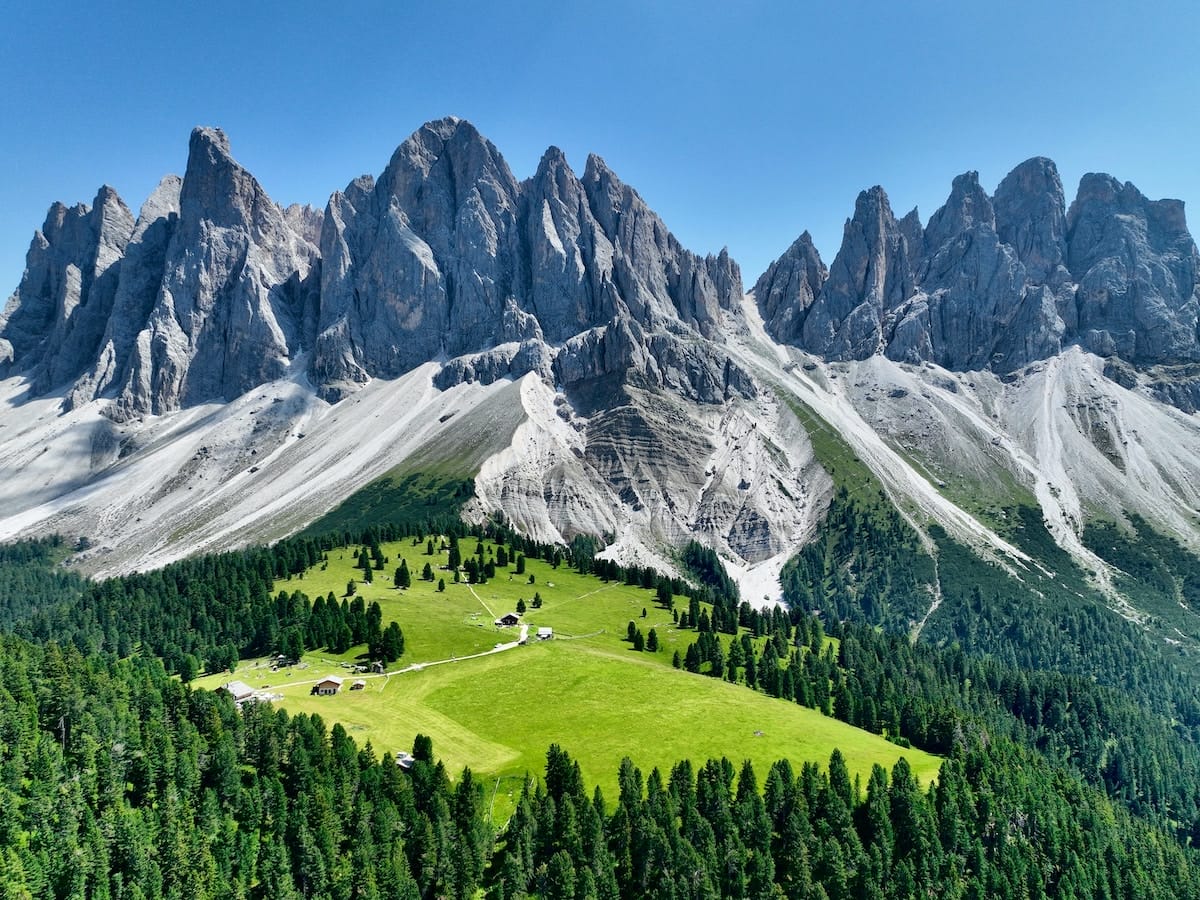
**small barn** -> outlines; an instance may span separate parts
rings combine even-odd
[[[518,625],[520,620],[520,615],[515,612],[509,612],[500,617],[495,620],[495,625],[499,627],[512,627]]]
[[[536,636],[539,641],[544,640],[548,640],[553,638],[553,631],[551,627],[539,627]]]
[[[222,685],[220,689],[231,695],[236,703],[240,706],[244,703],[254,699],[255,694],[254,689],[247,684],[239,680],[235,680]]]
[[[362,679],[357,679],[351,684],[350,689],[352,691],[357,691],[365,689],[366,685],[366,681]]]
[[[315,683],[310,693],[320,696],[336,695],[341,689],[343,682],[342,678],[335,676],[329,676]]]
[[[409,753],[404,751],[398,751],[396,754],[396,762],[397,766],[404,770],[410,770],[415,760],[413,756]]]

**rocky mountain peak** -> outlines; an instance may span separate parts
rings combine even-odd
[[[1080,342],[1091,351],[1142,365],[1190,362],[1200,359],[1197,323],[1200,312],[1200,254],[1186,226],[1183,204],[1176,200],[1151,201],[1129,182],[1123,184],[1110,175],[1085,174],[1076,198],[1067,214],[1067,267],[1078,285],[1075,301]]]
[[[828,271],[812,241],[811,235],[806,229],[778,260],[773,263],[754,285],[753,291],[769,331],[782,341],[792,343],[799,338],[804,319],[828,276]]]
[[[563,150],[555,145],[551,145],[546,150],[539,161],[538,172],[540,175],[544,170],[557,169],[561,167],[568,166],[567,158]]]
[[[914,263],[924,258],[925,252],[925,231],[921,221],[918,209],[914,207],[898,223],[900,231],[905,239],[908,256]]]
[[[846,223],[842,245],[832,264],[817,301],[811,304],[803,323],[801,345],[817,353],[836,359],[863,359],[880,351],[885,319],[889,311],[899,306],[913,294],[914,278],[906,241],[892,212],[888,198],[882,187],[875,186],[860,193],[856,201],[854,216]]]
[[[34,392],[47,391],[78,375],[94,356],[112,306],[121,258],[134,228],[133,216],[115,190],[106,185],[99,189],[92,205],[79,204],[69,208],[59,202],[52,205],[28,252],[24,277],[0,318],[0,371],[12,370],[29,372]]]
[[[593,153],[587,157],[582,182],[585,187],[592,213],[597,219],[608,236],[614,236],[617,232],[619,216],[623,210],[634,207],[640,199],[632,189],[628,189],[600,156]]]
[[[1012,169],[990,197],[973,171],[954,178],[949,198],[922,229],[915,210],[897,223],[879,186],[861,193],[826,282],[815,294],[810,285],[779,283],[777,273],[798,252],[795,244],[765,274],[756,293],[766,323],[776,337],[834,359],[861,358],[880,352],[909,363],[930,360],[952,369],[992,369],[1009,373],[1059,352],[1066,344],[1077,343],[1096,353],[1143,365],[1191,362],[1199,359],[1200,257],[1187,229],[1182,204],[1173,200],[1148,201],[1134,186],[1106,175],[1086,175],[1068,212],[1057,168],[1051,160],[1037,156]]]
[[[936,253],[940,248],[959,235],[976,227],[995,228],[995,215],[991,200],[980,185],[977,172],[969,171],[954,178],[950,195],[945,204],[932,215],[924,232],[925,246],[930,254]]]
[[[216,128],[195,128],[191,134],[188,158],[180,196],[181,214],[186,229],[203,221],[219,227],[250,228],[261,234],[275,230],[282,222],[282,213],[251,174],[235,161],[230,152],[229,142],[224,132]]]
[[[462,119],[443,119],[420,128],[397,149],[377,183],[360,182],[332,198],[324,218],[319,322],[312,373],[329,399],[336,399],[373,376],[394,377],[429,359],[450,359],[437,381],[443,388],[462,380],[488,380],[535,371],[550,378],[552,359],[563,372],[600,370],[618,376],[646,369],[651,338],[661,330],[714,336],[722,307],[733,310],[741,294],[741,274],[727,253],[704,259],[684,250],[642,199],[593,154],[579,179],[558,147],[548,148],[532,177],[519,184],[494,146]],[[586,334],[613,325],[607,342]],[[590,356],[577,366],[565,358],[577,353]]]
[[[1063,187],[1055,164],[1047,158],[1035,157],[1020,164],[1002,180],[995,193],[994,203],[998,233],[1001,241],[1013,247],[1024,266],[1031,281],[1038,283],[1057,280],[1066,258],[1067,221]]]

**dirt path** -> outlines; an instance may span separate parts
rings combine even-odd
[[[473,585],[469,584],[467,586],[470,592],[485,610],[491,616],[495,619],[496,615],[495,613],[478,594],[475,590]]]
[[[447,664],[485,657],[510,650],[520,646],[520,641],[514,641],[498,644],[492,648],[478,653],[410,664],[406,667],[382,673],[360,673],[355,675],[353,680],[361,679],[365,680],[382,678],[386,680],[393,676],[421,670],[433,666]],[[340,677],[344,680],[352,680],[345,676],[331,676],[327,675],[320,678],[294,681],[290,680],[256,692],[266,692],[289,686],[316,684],[330,677]],[[528,626],[524,626],[522,637],[527,633]]]

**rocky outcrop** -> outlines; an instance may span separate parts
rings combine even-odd
[[[512,294],[518,184],[498,152],[470,124],[457,119],[445,119],[426,125],[399,147],[379,180],[359,179],[329,200],[322,232],[321,308],[312,371],[331,399],[336,399],[354,384],[373,376],[394,377],[427,360],[483,350],[497,343],[495,329]]]
[[[182,181],[177,175],[164,178],[143,205],[121,262],[120,276],[112,308],[97,355],[90,368],[75,383],[68,396],[68,406],[73,407],[90,401],[124,384],[138,356],[134,353],[139,335],[154,306],[164,273],[166,254],[179,217],[179,198]],[[143,395],[149,397],[149,379],[147,374]]]
[[[864,359],[884,349],[884,325],[889,313],[911,297],[915,289],[915,280],[906,242],[883,189],[877,186],[859,194],[854,215],[845,225],[843,242],[817,300],[809,306],[800,334],[800,345],[819,355],[835,359]]]
[[[444,363],[437,384],[519,377],[531,371],[569,386],[597,380],[671,391],[706,404],[755,393],[752,381],[721,349],[727,317],[739,315],[742,275],[726,250],[704,258],[684,249],[642,198],[595,155],[578,176],[557,147],[548,149],[531,179],[519,183],[496,148],[463,119],[430,121],[400,145],[378,179],[364,175],[331,197],[324,213],[302,205],[281,209],[233,158],[223,132],[202,128],[193,132],[185,177],[165,179],[134,219],[115,192],[104,187],[92,206],[54,206],[30,249],[25,276],[0,319],[0,373],[24,372],[34,393],[64,390],[67,407],[107,397],[118,420],[231,397],[290,372],[301,357],[322,396],[335,401],[375,377],[393,378],[429,360]],[[1037,157],[1015,168],[989,197],[973,171],[957,177],[946,202],[923,226],[916,210],[897,220],[881,187],[862,192],[828,270],[805,232],[753,288],[769,332],[833,361],[881,354],[906,362],[933,361],[950,369],[1013,372],[1073,344],[1142,368],[1200,362],[1200,258],[1178,201],[1153,201],[1106,175],[1086,175],[1069,213],[1054,163]]]
[[[714,368],[722,372],[728,358],[709,346],[695,345],[692,358],[683,363],[669,334],[717,338],[722,310],[733,310],[742,293],[740,272],[726,251],[703,259],[685,250],[633,189],[622,183],[598,156],[589,157],[582,179],[577,177],[558,148],[549,148],[531,179],[518,184],[496,149],[467,122],[450,118],[427,124],[399,148],[380,180],[359,179],[329,201],[322,236],[321,318],[311,372],[332,400],[373,376],[393,377],[428,359],[453,358],[436,380],[439,385],[552,371],[566,383],[609,376],[678,389],[690,396],[715,400],[724,395],[723,380],[706,377]]]
[[[1006,176],[997,187],[993,201],[997,235],[1001,242],[1012,247],[1024,267],[1028,281],[1034,284],[1054,284],[1069,280],[1065,267],[1067,227],[1064,192],[1055,164],[1045,157],[1036,157],[1022,163]]]
[[[225,134],[217,129],[197,129],[192,133],[187,169],[181,186],[179,218],[166,253],[162,281],[146,328],[138,336],[128,378],[121,392],[117,408],[128,414],[147,412],[160,413],[189,403],[233,398],[254,386],[284,375],[301,343],[301,324],[304,317],[298,285],[316,262],[316,249],[290,228],[283,213],[251,175],[233,160]]]
[[[164,179],[143,207],[136,222],[112,189],[102,189],[93,208],[55,206],[31,249],[26,274],[0,325],[11,369],[29,373],[35,393],[67,383],[66,408],[103,396],[116,397],[108,412],[118,419],[171,410],[190,403],[232,399],[251,387],[284,374],[303,343],[305,324],[315,303],[309,278],[317,263],[317,249],[303,237],[320,219],[298,207],[286,215],[230,154],[225,134],[215,129],[196,129],[191,137],[186,175]]]
[[[537,373],[545,379],[578,374],[674,390],[705,403],[754,388],[713,343],[721,338],[722,317],[740,311],[742,274],[726,250],[703,258],[684,249],[640,196],[594,155],[579,178],[556,147],[548,149],[532,179],[517,182],[499,152],[470,123],[451,117],[426,124],[398,147],[379,179],[364,175],[331,197],[324,213],[298,204],[282,210],[233,158],[224,133],[207,127],[193,131],[185,177],[166,179],[145,204],[136,222],[114,193],[104,188],[93,208],[55,206],[31,249],[27,274],[0,322],[0,367],[30,374],[35,393],[67,384],[66,407],[113,397],[110,414],[119,420],[211,400],[231,399],[258,384],[284,376],[306,352],[307,373],[325,398],[334,402],[374,377],[394,378],[427,361],[444,361],[439,386]]]
[[[1042,288],[1027,284],[1026,271],[1015,248],[1000,240],[993,203],[979,185],[977,173],[970,172],[956,178],[946,204],[933,215],[922,237],[927,254],[914,275],[920,289],[913,299],[894,311],[895,329],[887,338],[886,354],[893,359],[910,362],[929,360],[953,370],[1001,369],[1007,372],[1059,351],[1063,330],[1052,298]]]
[[[752,378],[717,347],[696,337],[662,331],[647,333],[638,322],[627,316],[620,316],[609,323],[580,334],[566,342],[555,358],[554,373],[556,381],[569,390],[588,388],[615,376],[621,382],[646,390],[666,390],[699,403],[722,403],[735,396],[752,397],[757,391]]]
[[[755,284],[753,290],[768,330],[782,342],[794,343],[799,339],[804,320],[828,276],[828,270],[822,261],[809,233],[805,231],[778,260],[773,263]]]
[[[76,376],[95,358],[114,300],[123,255],[134,227],[133,216],[112,187],[102,187],[91,207],[82,204],[69,208],[59,203],[52,206],[41,230],[36,234],[29,250],[23,280],[0,318],[0,368],[29,372],[34,393],[57,387]]]
[[[1200,359],[1197,324],[1200,313],[1200,256],[1186,226],[1180,201],[1149,201],[1132,186],[1103,175],[1086,175],[1068,214],[1057,169],[1049,159],[1033,158],[1013,169],[990,198],[972,171],[955,178],[948,200],[923,228],[915,210],[897,222],[881,187],[861,194],[828,278],[814,289],[814,255],[802,237],[758,280],[756,297],[769,331],[778,339],[834,360],[863,359],[878,353],[906,362],[932,361],[951,369],[1014,372],[1076,343],[1093,352],[1143,366],[1187,363]]]
[[[1103,356],[1115,355],[1140,365],[1178,363],[1200,359],[1200,344],[1197,339],[1197,319],[1200,314],[1200,254],[1186,226],[1183,203],[1176,200],[1149,201],[1131,183],[1122,185],[1110,176],[1090,174],[1083,177],[1079,192],[1068,214],[1067,265],[1078,286],[1076,300],[1078,337],[1084,347]]]

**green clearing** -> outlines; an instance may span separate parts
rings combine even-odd
[[[679,760],[727,756],[736,763],[750,758],[761,773],[777,758],[826,764],[833,747],[840,747],[852,772],[866,780],[874,762],[890,768],[903,754],[923,781],[935,777],[941,760],[795,704],[734,684],[672,668],[671,656],[696,640],[695,630],[676,628],[670,611],[656,605],[653,591],[587,576],[531,558],[524,575],[515,575],[512,564],[484,584],[454,583],[438,538],[431,558],[425,540],[383,544],[387,562],[371,584],[362,583],[355,546],[329,552],[324,563],[301,576],[277,582],[274,589],[344,597],[351,577],[360,596],[380,603],[384,623],[397,620],[405,633],[406,652],[389,676],[362,676],[367,687],[329,697],[310,696],[311,683],[330,673],[349,678],[361,646],[339,656],[323,651],[307,653],[301,665],[273,672],[265,661],[243,662],[233,677],[282,696],[278,703],[292,713],[316,713],[382,752],[409,749],[417,732],[432,736],[436,753],[454,775],[465,765],[494,784],[496,819],[506,818],[525,773],[540,774],[548,745],[557,742],[580,762],[586,780],[599,784],[609,798],[615,797],[619,759],[629,755],[641,769],[668,768]],[[529,606],[521,621],[530,626],[529,645],[466,659],[517,639],[518,628],[496,628],[493,619],[515,608],[519,598]],[[655,627],[661,646],[659,653],[635,652],[623,638],[630,620],[647,634]],[[403,557],[415,580],[408,590],[395,589],[392,576]],[[419,578],[426,561],[446,583],[445,592]],[[213,688],[231,677],[225,673],[197,680],[196,686]],[[539,625],[554,628],[555,640],[538,643],[534,636]],[[475,537],[458,542],[464,558],[476,551]],[[493,558],[496,546],[484,541],[484,559]],[[531,607],[535,591],[542,596],[541,609]]]

